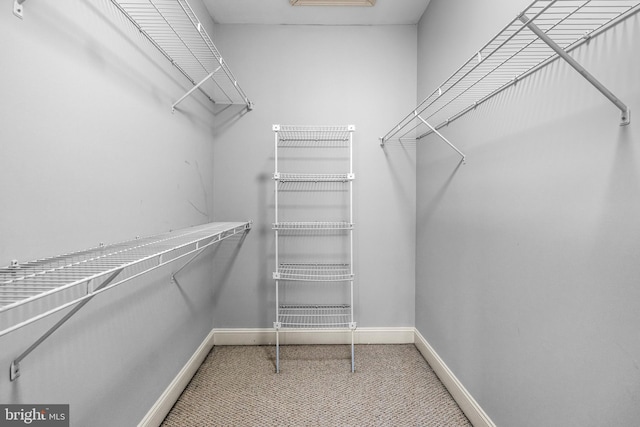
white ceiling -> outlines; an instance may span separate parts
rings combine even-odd
[[[377,0],[374,7],[336,6],[291,6],[289,0],[203,0],[214,22],[224,24],[261,24],[284,25],[393,25],[416,24],[429,4],[430,0]]]

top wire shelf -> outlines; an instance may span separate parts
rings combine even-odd
[[[30,303],[55,295],[56,306],[47,312],[29,319],[17,325],[6,325],[1,321],[0,336],[34,321],[94,296],[99,293],[163,265],[194,253],[198,253],[203,249],[222,240],[250,229],[252,222],[215,222],[145,238],[141,238],[109,245],[103,245],[87,250],[20,264],[15,262],[9,267],[0,269],[0,314]]]
[[[350,134],[355,130],[355,126],[351,125],[339,126],[310,126],[288,125],[274,125],[273,130],[277,132],[278,138],[278,147],[298,147],[321,146],[342,147],[349,148]]]
[[[558,53],[537,34],[527,28],[533,23],[564,51],[568,52],[640,9],[640,0],[536,0],[514,19],[431,93],[381,139],[382,145],[391,139],[406,140],[421,139],[470,111],[480,104],[558,57]]]
[[[215,104],[246,104],[250,110],[253,106],[197,17],[186,0],[110,0],[154,46],[195,86],[172,106],[174,107],[194,90],[199,89]]]

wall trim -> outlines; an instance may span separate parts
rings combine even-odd
[[[417,348],[453,397],[474,427],[496,427],[493,422],[462,384],[417,329],[415,329],[415,344]]]
[[[359,328],[354,331],[354,340],[356,344],[414,344],[442,382],[470,421],[474,427],[497,427],[417,329],[413,327],[392,327],[390,328]],[[252,329],[230,328],[212,330],[141,421],[137,427],[157,427],[161,424],[214,345],[275,345],[275,332],[273,328],[256,328]],[[349,344],[351,340],[350,331],[338,330],[333,331],[311,330],[292,330],[280,332],[281,345],[324,344]]]
[[[179,372],[173,380],[139,423],[137,427],[159,427],[172,408],[175,403],[211,350],[214,345],[214,330],[212,330],[203,341],[188,361]]]
[[[280,345],[333,344],[351,344],[351,332],[347,330],[303,330],[288,330],[280,332]],[[214,329],[214,345],[275,345],[276,335],[274,328],[248,329],[230,328],[228,329]],[[391,327],[389,328],[357,328],[354,332],[354,344],[403,344],[414,343],[414,327]]]

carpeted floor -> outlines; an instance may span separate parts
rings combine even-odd
[[[350,345],[303,345],[281,347],[280,374],[275,374],[275,346],[215,346],[164,421],[162,426],[396,426],[448,427],[471,425],[414,345],[357,345],[355,351],[356,373],[350,373]]]

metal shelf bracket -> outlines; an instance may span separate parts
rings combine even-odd
[[[20,362],[65,323],[87,304],[95,295],[91,295],[97,291],[106,287],[121,273],[123,269],[120,269],[111,274],[106,280],[99,285],[96,289],[88,290],[89,297],[81,301],[70,311],[27,349],[12,361],[10,368],[10,381],[15,381],[20,375]]]
[[[220,66],[213,71],[198,83],[195,85],[184,95],[173,104],[172,105],[172,112],[174,112],[177,105],[189,96],[196,90],[204,83],[208,80],[214,76],[214,74],[222,68],[221,64]],[[222,65],[222,60],[221,58],[220,61]]]
[[[414,111],[414,115],[421,121],[426,125],[438,136],[445,142],[462,157],[462,161],[464,162],[467,156],[456,147],[445,137],[434,127],[421,117],[417,112],[418,111]]]
[[[621,126],[630,124],[630,108],[625,104],[600,82],[588,71],[555,42],[531,20],[527,16],[523,11],[517,18],[530,29],[541,40],[546,44],[599,91],[619,109],[621,110]]]
[[[13,7],[13,14],[22,20],[23,16],[23,8],[22,4],[23,4],[25,0],[14,0]]]

